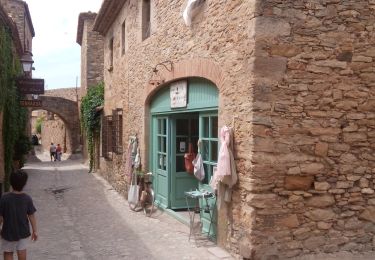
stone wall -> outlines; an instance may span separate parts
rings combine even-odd
[[[249,137],[252,103],[250,92],[252,79],[248,62],[254,50],[254,43],[248,36],[249,27],[248,20],[254,16],[254,6],[250,5],[247,1],[207,2],[203,5],[203,9],[194,20],[191,28],[185,25],[181,15],[186,1],[180,0],[174,1],[174,5],[167,1],[159,1],[153,8],[152,32],[150,37],[142,42],[140,38],[140,1],[127,1],[106,36],[104,45],[105,61],[104,65],[105,91],[105,114],[111,114],[111,110],[117,108],[123,108],[123,148],[127,147],[129,136],[135,134],[139,136],[143,167],[148,170],[148,138],[149,134],[148,123],[148,109],[150,100],[158,88],[149,85],[152,75],[152,70],[158,63],[168,60],[173,62],[174,70],[172,75],[164,75],[170,80],[174,80],[180,77],[199,76],[208,78],[216,84],[219,90],[219,125],[232,124],[235,118],[235,129],[236,163],[241,182],[246,181],[250,173],[251,157],[251,145],[252,141]],[[238,254],[238,242],[243,236],[243,230],[249,230],[251,222],[247,213],[242,210],[246,204],[245,199],[248,191],[244,189],[245,183],[235,189],[233,196],[235,203],[226,206],[223,216],[230,215],[232,220],[225,217],[220,218],[219,244]],[[113,161],[100,161],[101,172],[118,191],[126,193],[127,186],[123,172],[123,166],[122,155],[114,155]],[[121,54],[121,25],[126,17],[128,48],[124,55]],[[113,71],[109,70],[109,39],[114,37],[114,62]],[[159,73],[168,73],[162,66]],[[246,217],[248,221],[241,221]]]
[[[277,0],[206,2],[190,28],[185,26],[181,17],[185,1],[164,2],[159,0],[154,7],[153,28],[151,37],[142,42],[139,37],[140,25],[140,1],[131,0],[127,2],[105,36],[105,114],[110,114],[112,109],[123,108],[123,147],[127,147],[128,137],[137,133],[140,139],[144,167],[148,165],[148,103],[158,88],[149,85],[154,65],[167,60],[172,61],[176,70],[171,73],[162,70],[160,75],[168,81],[186,76],[209,76],[219,89],[219,127],[229,123],[235,127],[235,159],[240,181],[233,191],[233,202],[219,209],[219,229],[218,244],[247,258],[262,259],[272,258],[279,259],[316,252],[357,251],[373,250],[375,246],[374,144],[375,129],[373,69],[375,56],[373,48],[375,39],[372,22],[374,18],[371,1],[281,1]],[[101,161],[101,172],[121,193],[126,191],[122,157],[114,155],[113,161]],[[121,54],[121,25],[126,16],[128,49],[125,55]],[[108,41],[114,37],[114,69],[109,71],[109,58]]]
[[[58,89],[45,90],[45,94],[43,96],[59,97],[73,101],[77,102],[77,95],[79,100],[80,98],[80,88],[60,88]]]
[[[89,13],[81,13],[79,16],[78,28],[77,33],[77,43],[81,45],[81,97],[85,96],[89,87],[96,85],[101,82],[103,82],[103,76],[104,70],[103,65],[104,61],[103,54],[104,56],[103,45],[103,37],[99,33],[92,30],[93,28],[94,21],[96,17],[96,13],[87,12]],[[88,153],[87,149],[86,138],[83,138],[83,143],[82,152],[83,158],[88,159]]]
[[[96,13],[87,12],[89,13],[80,13],[79,20],[77,36],[77,41],[81,46],[81,96],[86,95],[87,89],[91,86],[93,86],[103,81],[103,61],[104,63],[103,54],[103,43],[104,45],[103,38],[99,33],[92,30],[93,28],[94,21],[96,17]]]
[[[55,115],[55,120],[47,120],[43,121],[42,126],[41,141],[42,139],[42,146],[45,151],[49,151],[49,148],[52,141],[55,145],[60,144],[62,147],[63,152],[72,153],[71,149],[69,141],[68,143],[69,137],[68,139],[67,133],[64,122],[56,116]]]
[[[22,43],[24,50],[32,51],[32,39],[34,36],[34,30],[29,11],[27,3],[21,0],[8,0],[5,7],[9,13],[10,17],[12,18],[16,25],[18,30],[20,39]]]
[[[375,250],[375,200],[374,187],[375,159],[374,155],[375,127],[375,88],[373,72],[375,53],[375,36],[373,24],[375,18],[372,1],[285,1],[269,0],[259,2],[258,9],[259,17],[251,21],[256,30],[249,33],[257,43],[251,64],[255,80],[252,92],[255,101],[253,106],[254,118],[252,135],[254,139],[252,161],[254,166],[248,182],[247,209],[253,211],[255,221],[252,230],[246,230],[248,240],[242,240],[241,248],[244,253],[258,257],[271,254],[284,258],[312,252],[361,251]]]
[[[45,94],[40,96],[43,105],[41,108],[45,114],[45,119],[49,119],[48,114],[55,114],[54,118],[59,118],[59,125],[64,123],[64,127],[59,134],[54,132],[61,127],[56,127],[53,123],[42,126],[42,134],[41,138],[44,139],[44,147],[48,147],[46,144],[51,142],[51,140],[59,140],[60,144],[64,144],[59,136],[66,136],[66,145],[68,154],[80,151],[80,127],[78,111],[77,94],[79,100],[80,89],[72,88],[66,88],[64,89],[54,89],[45,91]],[[32,132],[35,132],[35,119],[43,114],[33,111],[31,121],[31,126]],[[48,110],[48,113],[44,112]]]

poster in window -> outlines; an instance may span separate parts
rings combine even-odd
[[[186,107],[187,105],[187,81],[179,81],[171,84],[170,89],[171,108],[179,108]]]

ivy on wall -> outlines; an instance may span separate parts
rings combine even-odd
[[[27,109],[20,107],[19,94],[15,82],[16,77],[20,75],[21,71],[20,63],[14,56],[11,33],[4,25],[0,24],[0,105],[0,109],[3,113],[3,130],[4,160],[4,168],[5,174],[4,185],[5,191],[9,191],[9,178],[13,165],[13,161],[15,158],[23,161],[25,152],[24,149],[18,149],[19,146],[26,147],[28,142],[25,132],[27,116]]]
[[[42,130],[42,124],[44,120],[44,117],[38,117],[36,121],[35,128],[35,132],[39,134],[41,134]]]
[[[96,108],[104,104],[104,83],[100,83],[96,85],[89,88],[88,89],[87,95],[82,98],[81,108],[81,121],[82,127],[86,134],[87,142],[88,146],[89,162],[89,172],[91,172],[93,168],[94,162],[94,139],[95,135],[99,133],[100,129],[100,112],[97,111]]]

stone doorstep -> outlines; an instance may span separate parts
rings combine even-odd
[[[211,247],[207,249],[208,251],[208,252],[221,259],[233,259],[231,255],[226,251],[223,249],[219,247]]]

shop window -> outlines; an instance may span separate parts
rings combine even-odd
[[[142,41],[146,39],[150,36],[151,28],[151,0],[143,0],[142,3]]]
[[[102,157],[103,157],[108,160],[112,160],[112,134],[113,124],[113,120],[112,116],[105,116],[103,117],[102,126]]]
[[[112,71],[113,69],[113,58],[114,54],[113,56],[114,45],[114,41],[113,37],[112,37],[109,42],[109,66],[108,71]]]
[[[213,175],[214,169],[217,165],[218,151],[219,147],[218,142],[218,118],[216,114],[213,115],[204,115],[200,117],[201,132],[200,136],[201,142],[202,140],[201,147],[201,151],[205,172],[205,179],[201,182],[208,185]]]
[[[122,55],[124,55],[126,51],[126,24],[125,19],[123,23],[122,22],[121,31],[121,51]]]
[[[116,109],[112,111],[112,126],[113,124],[112,133],[112,151],[116,154],[121,154],[123,151],[122,142],[123,124],[122,126],[123,120],[122,113],[122,109]]]

